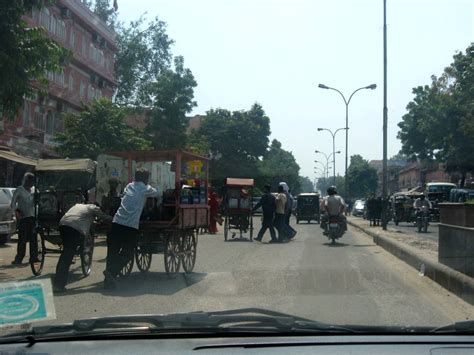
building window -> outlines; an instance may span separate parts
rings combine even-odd
[[[30,104],[28,101],[24,101],[23,118],[23,126],[25,127],[29,127],[30,125]]]
[[[82,100],[85,96],[85,86],[82,80],[80,82],[80,96]]]
[[[69,91],[73,91],[74,89],[74,79],[72,73],[69,74],[68,83],[68,87]]]
[[[89,100],[93,100],[95,97],[95,90],[93,86],[89,84],[88,91],[88,98]]]
[[[73,49],[75,48],[76,40],[76,36],[74,28],[71,28],[70,33],[70,45]]]
[[[43,8],[40,12],[40,17],[39,19],[40,25],[49,30],[50,26],[50,14],[48,9],[47,8]]]
[[[57,112],[55,113],[54,114],[54,132],[62,132],[63,130],[63,122],[61,113]]]
[[[54,34],[58,33],[57,32],[57,20],[55,16],[54,15],[50,17],[50,23],[49,21],[50,26],[49,27],[49,31]]]
[[[38,129],[39,130],[44,131],[45,126],[44,123],[44,116],[41,112],[41,109],[38,107],[36,107],[34,117],[34,128]]]
[[[83,56],[86,57],[87,57],[87,42],[86,37],[84,33],[82,33],[82,46],[81,51]]]
[[[53,135],[54,131],[54,117],[51,111],[48,111],[47,115],[46,116],[46,133],[50,135]]]

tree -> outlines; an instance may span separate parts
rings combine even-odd
[[[292,191],[296,193],[300,192],[300,179],[299,172],[300,168],[295,159],[292,153],[283,149],[281,143],[274,138],[268,151],[264,156],[259,165],[259,172],[258,181],[261,186],[267,183],[272,185],[274,187],[278,185],[278,183],[283,181],[287,183]]]
[[[151,134],[152,145],[156,149],[171,149],[184,148],[186,145],[188,121],[186,114],[191,112],[193,107],[197,105],[193,100],[193,88],[197,85],[191,72],[189,69],[184,68],[184,59],[181,57],[175,57],[175,70],[167,69],[158,77],[156,82],[152,82],[147,85],[147,94],[153,105],[152,109],[147,113],[147,129]]]
[[[347,177],[348,192],[349,191],[351,196],[356,197],[363,197],[376,192],[377,188],[378,182],[377,170],[369,165],[368,161],[363,159],[361,155],[352,155],[350,165],[348,168]]]
[[[334,185],[334,176],[326,178],[323,177],[318,179],[316,186],[316,188],[322,195],[323,196],[327,195],[327,190],[330,186],[336,186],[338,194],[342,196],[345,196],[345,180],[343,176],[337,175],[336,178],[336,184]]]
[[[115,69],[115,77],[118,83],[115,98],[115,102],[121,105],[139,107],[152,105],[154,96],[149,93],[150,87],[156,91],[156,84],[159,80],[161,75],[169,70],[173,61],[171,50],[173,40],[169,38],[166,32],[166,23],[162,21],[157,17],[152,21],[145,25],[145,19],[142,15],[137,21],[132,21],[128,26],[122,23],[116,24],[117,39],[116,37],[118,50],[116,54]]]
[[[238,177],[254,177],[259,174],[257,171],[260,158],[267,153],[267,150],[270,132],[270,120],[266,115],[262,107],[258,104],[254,104],[249,111],[236,111],[232,112],[224,109],[212,109],[208,111],[199,128],[195,133],[197,139],[201,139],[207,143],[209,147],[209,153],[212,159],[211,164],[210,175],[214,184],[222,184],[223,179],[229,176]]]
[[[400,130],[398,136],[402,143],[402,153],[407,154],[411,160],[417,159],[438,160],[445,163],[448,171],[456,171],[462,173],[462,185],[468,172],[474,172],[474,140],[472,139],[474,131],[474,107],[473,102],[474,94],[474,42],[466,50],[455,55],[453,63],[447,67],[439,78],[433,76],[431,85],[420,86],[412,90],[415,97],[407,106],[407,114],[403,116],[403,121],[399,123]]]
[[[31,96],[35,91],[33,84],[41,91],[46,89],[48,82],[45,75],[48,71],[60,71],[61,63],[69,56],[69,52],[54,41],[45,36],[45,31],[42,27],[28,28],[26,23],[21,16],[35,8],[39,9],[44,6],[52,3],[52,1],[29,0],[17,1],[1,0],[0,5],[0,78],[0,115],[13,119],[18,113],[23,104],[24,97]]]
[[[125,123],[126,109],[120,107],[105,99],[91,102],[89,106],[83,107],[83,111],[78,115],[72,114],[67,114],[64,121],[65,125],[64,132],[56,134],[55,140],[60,144],[57,148],[58,153],[65,157],[74,158],[82,158],[86,157],[94,159],[100,154],[107,151],[120,150],[146,149],[150,147],[150,143],[137,132],[131,128]]]
[[[108,27],[114,28],[117,18],[116,12],[112,5],[111,7],[110,4],[110,0],[96,0],[94,5],[93,12],[106,23]],[[88,4],[89,7],[92,7],[92,4]]]
[[[300,188],[299,191],[295,192],[296,193],[309,193],[314,192],[314,186],[312,181],[307,177],[299,176],[299,184]]]

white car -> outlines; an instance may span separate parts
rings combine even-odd
[[[16,220],[13,212],[10,205],[11,203],[11,197],[14,193],[12,191],[10,195],[10,190],[6,188],[0,188],[0,244],[4,244],[9,241],[11,235],[15,233],[16,229]]]

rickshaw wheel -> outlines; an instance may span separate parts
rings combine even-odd
[[[82,272],[85,277],[89,276],[91,272],[91,268],[93,255],[94,245],[94,237],[91,233],[86,239],[85,237],[84,245],[80,255],[81,261],[81,266]]]
[[[250,217],[250,224],[249,231],[250,241],[253,242],[253,218],[251,214]]]
[[[297,217],[296,222],[298,225],[299,223],[299,219]]]
[[[118,276],[124,278],[128,276],[129,276],[133,269],[134,263],[134,253],[132,253],[129,257],[128,261],[123,267],[120,271]]]
[[[166,273],[170,276],[175,273],[179,272],[181,264],[180,248],[179,237],[171,235],[166,237],[165,242],[164,258],[165,268]]]
[[[228,216],[225,217],[224,230],[224,236],[226,242],[228,238],[229,226],[229,221]]]
[[[197,239],[193,231],[191,231],[183,236],[182,247],[182,262],[183,268],[186,273],[189,273],[193,271],[195,264],[197,253]]]
[[[135,253],[135,259],[137,266],[141,273],[142,272],[147,272],[150,268],[151,267],[152,255],[150,252],[146,252],[139,246],[137,246]]]
[[[42,231],[38,232],[37,232],[35,237],[37,245],[38,250],[37,261],[35,262],[31,262],[30,260],[30,265],[32,272],[35,276],[37,276],[41,275],[43,268],[45,259],[46,249],[45,251],[44,232]]]

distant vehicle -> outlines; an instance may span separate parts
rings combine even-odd
[[[432,183],[427,183],[425,186],[425,194],[432,200],[437,202],[448,201],[450,196],[450,190],[457,188],[456,184],[452,183],[442,182],[434,182]]]
[[[16,229],[16,221],[14,217],[14,214],[10,206],[11,202],[11,198],[10,194],[6,190],[2,188],[0,191],[0,244],[4,244],[9,241],[11,235],[15,233]]]
[[[5,187],[1,187],[0,190],[2,190],[6,192],[10,199],[11,200],[13,196],[14,192],[16,189],[17,188]]]
[[[461,203],[465,202],[469,200],[474,200],[474,189],[453,189],[450,191],[450,195],[449,202],[454,202]]]
[[[254,208],[260,200],[260,197],[252,197],[252,208]],[[254,214],[262,214],[263,212],[261,205],[260,207],[256,209],[258,210],[255,210]]]
[[[320,212],[319,210],[320,198],[319,194],[315,193],[303,193],[299,194],[295,200],[297,202],[296,207],[296,215],[297,225],[301,221],[307,221],[308,224],[313,220],[320,224]]]
[[[363,217],[364,215],[365,208],[366,202],[365,200],[356,200],[354,203],[352,210],[352,215],[354,216]]]

